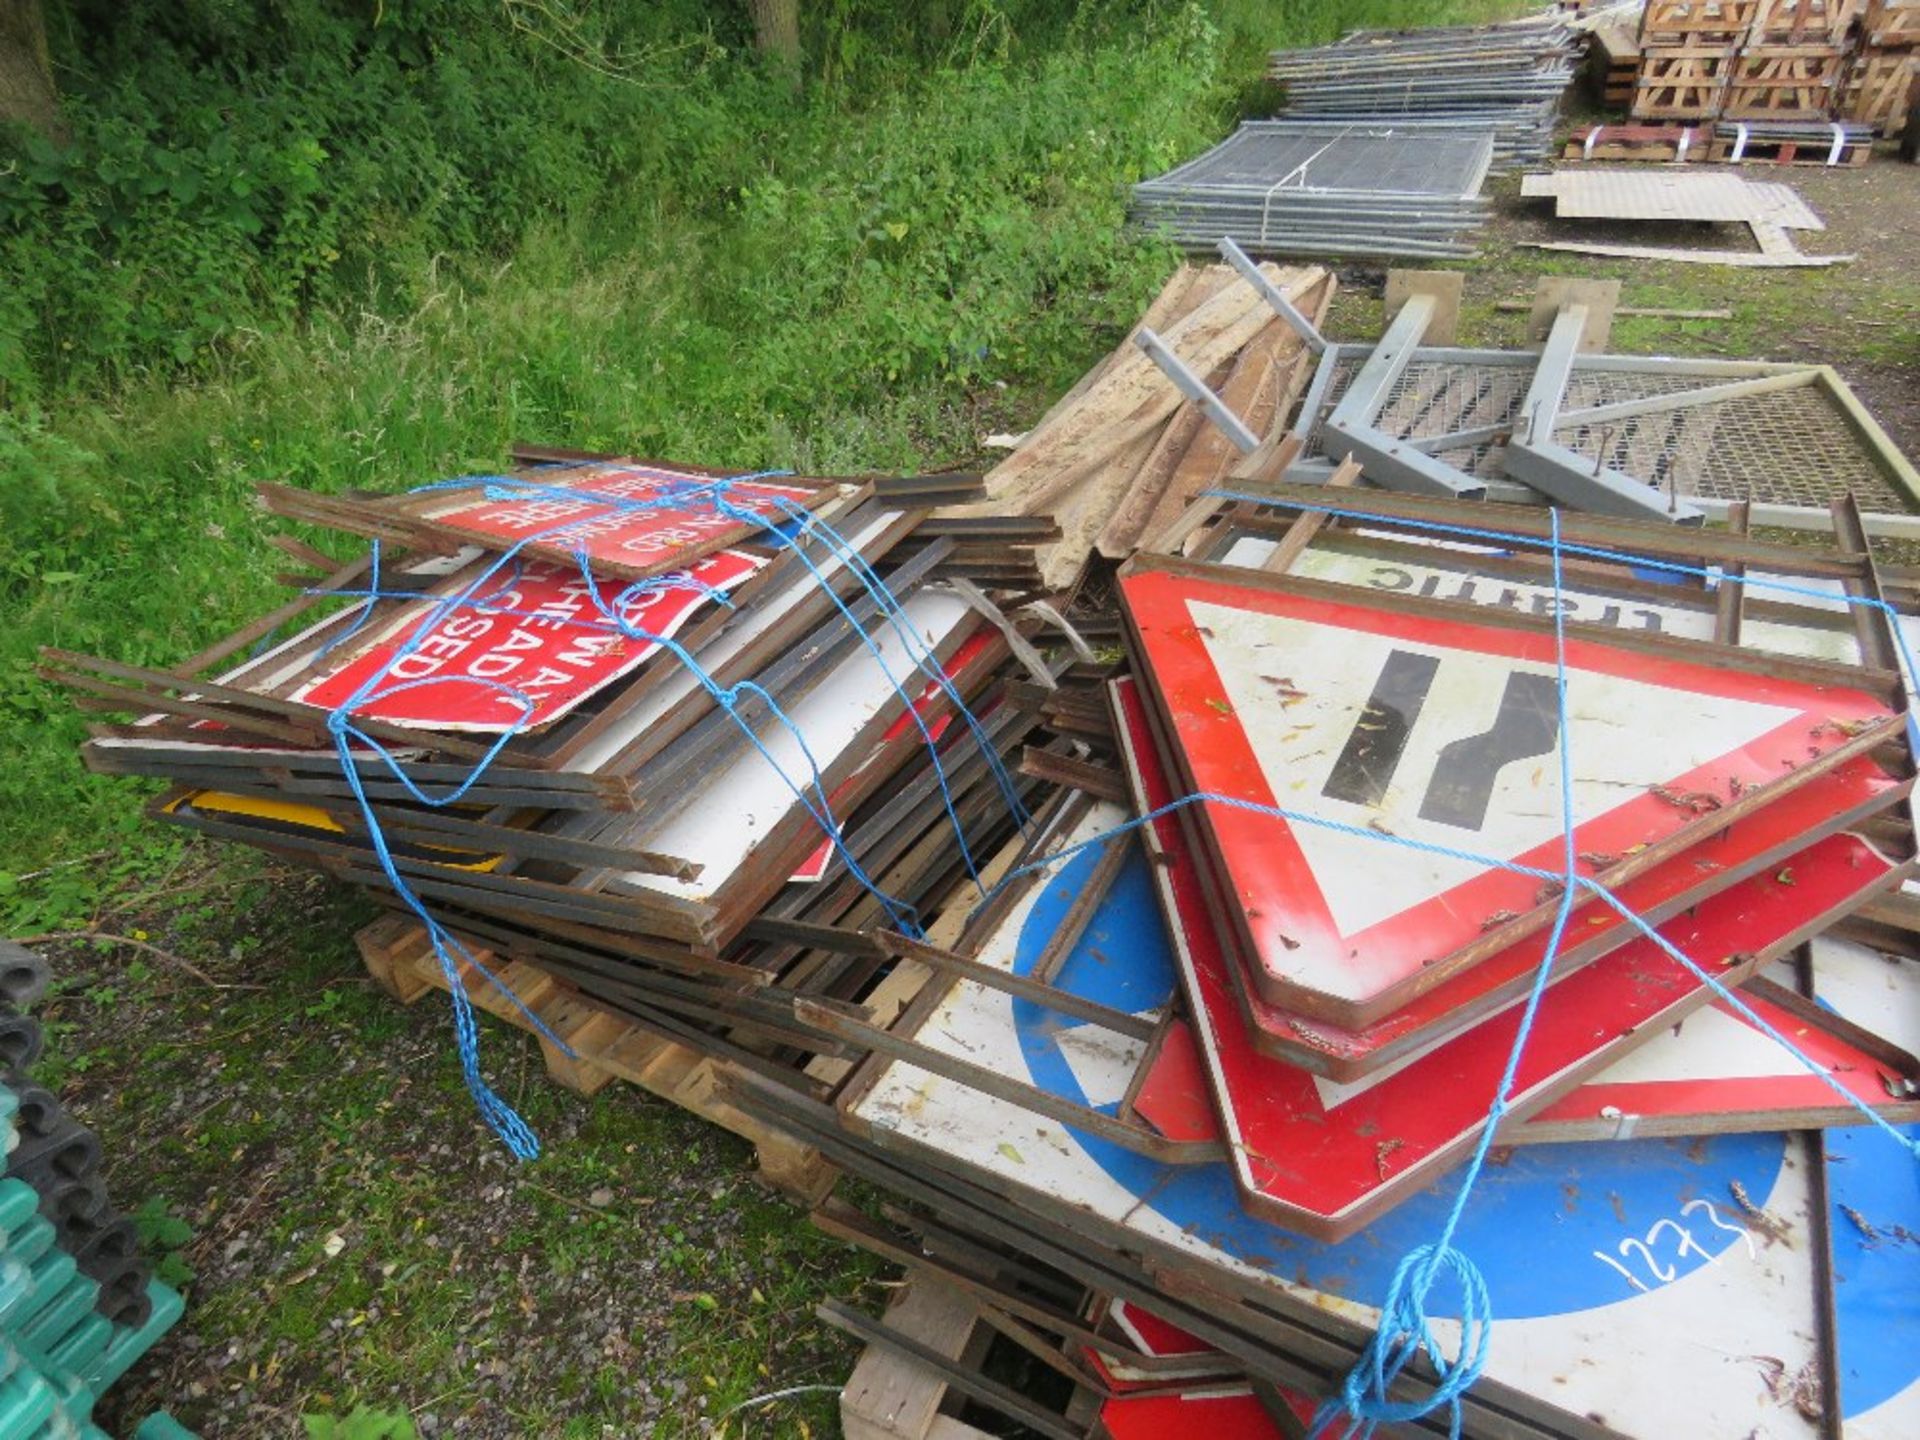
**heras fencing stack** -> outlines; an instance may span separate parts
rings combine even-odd
[[[1550,143],[1561,97],[1574,75],[1581,44],[1574,31],[1548,16],[1499,25],[1398,31],[1356,30],[1333,44],[1302,50],[1273,52],[1267,74],[1286,88],[1286,117],[1384,122],[1392,118],[1445,120],[1489,126],[1495,135],[1494,167],[1501,170],[1542,157]]]

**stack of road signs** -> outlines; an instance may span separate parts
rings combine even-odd
[[[1859,830],[1904,803],[1913,778],[1908,762],[1883,763],[1905,732],[1897,680],[1844,664],[1706,651],[1657,636],[1577,631],[1560,646],[1551,617],[1427,602],[1233,567],[1141,557],[1120,585],[1145,722],[1157,736],[1164,794],[1208,797],[1180,814],[1193,890],[1168,916],[1188,968],[1186,989],[1221,1112],[1246,1123],[1230,1145],[1249,1206],[1303,1232],[1339,1240],[1472,1151],[1515,1038],[1522,997],[1544,965],[1552,976],[1511,1094],[1510,1124],[1567,1094],[1622,1054],[1711,1001],[1712,988],[1592,892],[1578,891],[1563,936],[1552,942],[1569,844],[1579,878],[1607,888],[1699,966],[1732,985],[1904,877],[1911,854],[1877,849]]]
[[[1025,888],[984,927],[975,958],[1000,976],[965,979],[917,1020],[925,1055],[874,1068],[839,1098],[839,1116],[746,1082],[759,1105],[812,1136],[835,1162],[918,1204],[923,1235],[882,1251],[965,1282],[1026,1325],[1066,1335],[1067,1323],[1033,1315],[1022,1292],[977,1273],[976,1249],[996,1244],[1178,1326],[1228,1356],[1237,1372],[1320,1399],[1334,1392],[1375,1323],[1398,1259],[1435,1233],[1455,1191],[1444,1177],[1343,1242],[1316,1239],[1271,1223],[1244,1204],[1226,1120],[1192,1104],[1195,1067],[1175,1037],[1179,954],[1159,929],[1157,874],[1178,851],[1126,847],[1117,866],[1088,849]],[[1468,1434],[1537,1436],[1820,1435],[1823,1415],[1845,1416],[1849,1436],[1905,1436],[1920,1412],[1914,1314],[1897,1296],[1917,1279],[1912,1246],[1888,1238],[1920,1219],[1909,1163],[1874,1132],[1837,1130],[1811,1140],[1776,1132],[1515,1147],[1484,1173],[1456,1242],[1486,1273],[1494,1322],[1486,1374],[1464,1401]],[[1097,804],[1060,816],[1036,855],[1094,840],[1125,820],[1128,810]],[[1051,1113],[961,1079],[961,1062],[1043,1091]],[[1885,1006],[1890,995],[1879,957],[1856,957],[1869,987],[1828,1001]],[[1449,1346],[1456,1329],[1445,1286],[1428,1307]],[[1890,873],[1863,848],[1855,884],[1867,889]],[[1198,1409],[1185,1426],[1149,1432],[1173,1438],[1212,1434]],[[1416,1366],[1400,1395],[1418,1400],[1434,1376]],[[1215,1372],[1178,1387],[1200,1396],[1227,1388]],[[1395,1136],[1379,1136],[1374,1153],[1391,1174]],[[1836,1357],[1822,1352],[1824,1315],[1835,1316]],[[1013,993],[1007,976],[1051,990]]]
[[[1920,992],[1912,962],[1831,938],[1836,921],[1898,888],[1912,870],[1911,759],[1894,615],[1843,604],[1877,573],[1862,553],[1563,516],[1572,559],[1556,584],[1544,518],[1362,492],[1329,518],[1324,490],[1275,486],[1302,518],[1228,499],[1186,546],[1208,564],[1141,556],[1119,582],[1134,678],[1115,681],[1113,738],[1128,800],[1061,797],[965,931],[951,989],[911,1006],[827,1106],[743,1080],[745,1103],[807,1135],[838,1163],[915,1203],[887,1230],[834,1211],[828,1228],[965,1289],[1002,1334],[1058,1349],[1098,1400],[1100,1435],[1283,1435],[1337,1388],[1374,1327],[1399,1259],[1438,1233],[1491,1106],[1558,903],[1569,827],[1577,866],[1647,921],[1683,962],[1594,897],[1574,905],[1497,1136],[1454,1241],[1486,1274],[1493,1325],[1486,1372],[1462,1403],[1466,1433],[1490,1436],[1906,1436],[1920,1423],[1920,1317],[1900,1295],[1917,1280],[1912,1159],[1864,1120],[1920,1121]],[[1459,1335],[1458,1295],[1444,1279],[1427,1305],[1444,1352]],[[1395,1395],[1417,1401],[1438,1378],[1422,1360]],[[1560,705],[1555,613],[1565,616],[1566,706]],[[1066,1312],[1040,1274],[1085,1288]],[[1573,815],[1561,814],[1561,754],[1567,756]],[[1882,593],[1905,595],[1911,576],[1888,572]],[[1410,1427],[1445,1434],[1445,1408]]]
[[[952,546],[939,540],[894,557],[932,504],[977,494],[977,481],[804,483],[604,459],[564,461],[387,498],[343,500],[270,492],[275,509],[380,540],[368,559],[344,566],[295,546],[316,567],[303,595],[172,672],[56,653],[45,667],[100,707],[131,712],[132,722],[99,726],[86,754],[96,768],[172,781],[154,811],[163,819],[303,860],[505,953],[531,956],[607,1004],[702,1043],[837,1049],[793,1020],[792,997],[853,998],[876,970],[861,927],[902,931],[1019,824],[1032,777],[1014,774],[1038,715],[1005,699],[1009,665],[1044,693],[1055,678],[1024,637],[1036,621],[1009,619],[977,593],[930,579]]]
[[[1827,510],[1721,496],[1722,527],[1647,479],[1658,436],[1790,436],[1778,465],[1805,471],[1797,439],[1871,426],[1816,375],[1700,371],[1591,356],[1588,300],[1546,305],[1548,344],[1526,361],[1430,345],[1436,291],[1414,289],[1387,339],[1361,355],[1326,344],[1316,312],[1330,289],[1323,271],[1194,272],[1173,293],[1189,323],[1162,343],[1147,327],[1037,430],[990,492],[964,478],[807,481],[541,451],[509,475],[445,482],[397,497],[320,498],[273,490],[270,508],[377,544],[345,565],[299,540],[300,595],[171,671],[50,653],[44,663],[104,718],[89,764],[171,787],[153,810],[169,821],[315,865],[416,917],[460,1005],[518,975],[696,1052],[716,1082],[717,1102],[776,1126],[908,1205],[857,1215],[829,1206],[835,1231],[964,1289],[1002,1337],[1032,1350],[1087,1403],[1038,1432],[1063,1437],[1282,1435],[1336,1392],[1385,1314],[1398,1260],[1467,1200],[1455,1242],[1487,1279],[1484,1373],[1458,1401],[1465,1432],[1498,1440],[1654,1440],[1672,1434],[1892,1440],[1920,1429],[1911,1161],[1867,1124],[1920,1122],[1908,681],[1920,571],[1881,563],[1850,497]],[[1478,1316],[1444,1283],[1428,1297],[1432,1343],[1403,1372],[1394,1398],[1424,1402],[1446,1387],[1437,1362]],[[1461,501],[1526,485],[1658,522]],[[1311,438],[1413,495],[1356,487],[1359,465],[1330,463],[1322,485],[1291,484]],[[1830,544],[1752,538],[1764,515],[1830,528]],[[1096,553],[1132,554],[1110,593],[1082,583]],[[1819,485],[1884,481],[1823,450]],[[523,1151],[511,1114],[465,1064],[484,1112]],[[1320,355],[1301,421],[1276,400]],[[1783,432],[1771,423],[1784,394],[1825,419]],[[1408,1433],[1446,1434],[1446,1409],[1410,1420]],[[1013,1402],[953,1359],[956,1383]],[[986,543],[1033,548],[999,568]]]

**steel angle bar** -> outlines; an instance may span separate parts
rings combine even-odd
[[[907,1233],[886,1228],[846,1203],[830,1197],[808,1217],[823,1232],[911,1271],[919,1270],[968,1293],[983,1304],[993,1306],[1123,1364],[1143,1369],[1166,1368],[1167,1364],[1087,1324],[1081,1312],[1085,1308],[1086,1288],[1072,1281],[1063,1282],[1083,1303],[1074,1308],[1065,1298],[1031,1294],[1037,1270],[1031,1257],[1007,1255],[1004,1250],[932,1219],[905,1213],[897,1204],[883,1207],[888,1219]],[[1016,1275],[1025,1285],[1018,1291],[1010,1282]]]
[[[1808,366],[1801,369],[1767,374],[1689,390],[1676,391],[1579,409],[1560,411],[1555,418],[1553,428],[1577,425],[1587,425],[1666,412],[1819,383],[1819,367]]]
[[[1199,405],[1206,416],[1241,453],[1247,454],[1258,448],[1259,440],[1209,386],[1182,361],[1153,330],[1143,325],[1135,333],[1135,344],[1145,352],[1182,393]]]
[[[1704,512],[1677,497],[1663,497],[1659,490],[1637,478],[1586,460],[1551,439],[1588,318],[1588,306],[1574,303],[1561,309],[1542,349],[1515,428],[1503,451],[1502,466],[1510,476],[1535,487],[1556,501],[1581,510],[1688,525],[1704,524]]]
[[[1329,392],[1338,374],[1344,347],[1336,343],[1330,343],[1320,352],[1313,375],[1304,393],[1290,432],[1304,445],[1311,440],[1314,431],[1320,424]]]
[[[1886,474],[1887,481],[1910,502],[1920,506],[1920,473],[1835,370],[1828,365],[1818,368],[1820,387],[1839,411],[1844,422],[1860,440]]]
[[[1573,513],[1560,516],[1559,531],[1563,544],[1596,547],[1651,560],[1664,559],[1700,567],[1742,561],[1754,569],[1845,580],[1859,573],[1862,554],[1750,539],[1714,530],[1676,531],[1671,527],[1590,514]],[[1285,481],[1241,486],[1249,499],[1284,510],[1313,511],[1331,503],[1348,519],[1403,525],[1416,531],[1470,523],[1485,527],[1489,534],[1485,542],[1504,547],[1547,547],[1554,529],[1539,509],[1519,506],[1463,518],[1458,507],[1428,498],[1372,490],[1344,491],[1331,498],[1316,485]],[[1832,513],[1827,514],[1826,534],[1833,536]]]
[[[1831,513],[1823,507],[1760,502],[1748,502],[1753,526],[1816,534],[1830,531]],[[1861,516],[1867,533],[1878,540],[1920,541],[1920,515],[1868,511]],[[1495,479],[1486,481],[1486,500],[1505,505],[1541,507],[1549,503],[1546,497],[1531,486],[1517,481]],[[1326,458],[1298,460],[1283,476],[1287,483],[1316,486],[1324,483],[1334,472],[1334,464]],[[1690,495],[1687,501],[1713,523],[1724,523],[1739,502],[1712,496]]]
[[[728,1076],[723,1083],[730,1099],[747,1113],[800,1134],[840,1167],[1077,1280],[1098,1293],[1123,1298],[1168,1320],[1236,1358],[1253,1374],[1268,1374],[1295,1386],[1323,1389],[1351,1368],[1367,1338],[1364,1326],[1301,1304],[1263,1280],[1199,1262],[1180,1249],[1123,1230],[1117,1234],[1086,1212],[1056,1207],[973,1167],[963,1169],[939,1153],[882,1131],[862,1139],[857,1124],[850,1134],[831,1110],[749,1078]],[[1618,1440],[1614,1432],[1579,1421],[1567,1430],[1516,1417],[1513,1406],[1530,1407],[1538,1403],[1484,1381],[1463,1398],[1469,1434],[1507,1440]],[[1397,1399],[1430,1394],[1434,1372],[1424,1355],[1414,1358],[1394,1391]],[[1444,1413],[1412,1423],[1422,1434],[1448,1434]]]
[[[1361,463],[1370,479],[1389,488],[1451,498],[1479,499],[1486,492],[1483,483],[1447,464],[1414,449],[1377,428],[1376,421],[1392,389],[1410,363],[1433,316],[1436,303],[1431,295],[1415,295],[1408,299],[1328,417],[1325,428]]]

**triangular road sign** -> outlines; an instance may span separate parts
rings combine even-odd
[[[1574,834],[1583,872],[1616,886],[1778,798],[1790,786],[1901,733],[1890,706],[1838,666],[1768,660],[1652,637],[1569,638],[1567,735],[1561,735],[1553,626],[1537,617],[1487,613],[1166,559],[1135,561],[1120,586],[1138,668],[1168,725],[1183,788],[1301,815],[1293,822],[1215,802],[1200,807],[1205,838],[1220,858],[1256,986],[1268,1001],[1349,1026],[1371,1022],[1550,922],[1558,897],[1552,884],[1487,863],[1520,864],[1553,874],[1562,869],[1561,745],[1571,751]]]
[[[1715,1001],[1524,1122],[1503,1129],[1499,1139],[1513,1144],[1829,1127],[1862,1123],[1865,1117],[1726,1001]],[[1820,1065],[1827,1076],[1890,1122],[1920,1120],[1920,1065],[1913,1052],[1920,1044],[1920,967],[1847,942],[1821,939],[1811,945],[1816,1005],[1798,1001],[1789,987],[1793,977],[1786,962],[1770,968],[1789,974],[1752,981],[1742,992],[1742,1003]]]
[[[1252,986],[1248,961],[1238,950],[1236,930],[1227,927],[1218,937],[1238,982],[1235,987],[1254,1044],[1267,1054],[1338,1081],[1352,1082],[1486,1016],[1528,988],[1550,938],[1547,930],[1538,930],[1370,1024],[1351,1028],[1268,1003]],[[1789,792],[1774,803],[1618,887],[1620,901],[1649,923],[1659,924],[1753,874],[1778,867],[1805,845],[1853,826],[1890,807],[1910,792],[1911,784],[1888,775],[1873,759],[1862,756]],[[1633,928],[1611,907],[1589,906],[1563,937],[1555,971],[1566,974],[1631,937]],[[1191,848],[1211,894],[1221,890],[1213,856],[1197,845]]]
[[[1463,1160],[1482,1130],[1520,1024],[1518,1004],[1352,1085],[1339,1084],[1262,1055],[1251,1045],[1214,927],[1220,907],[1210,905],[1197,867],[1171,814],[1154,822],[1163,857],[1154,868],[1195,1028],[1210,1073],[1226,1146],[1247,1209],[1282,1225],[1322,1239],[1342,1239]],[[1509,1099],[1516,1121],[1542,1107],[1711,999],[1710,988],[1651,942],[1639,937],[1555,984],[1538,1011]],[[1661,927],[1661,934],[1697,964],[1734,984],[1904,873],[1855,836],[1839,834],[1813,844],[1779,872],[1753,876]],[[1122,748],[1142,812],[1160,808],[1170,798],[1141,708],[1121,684]]]

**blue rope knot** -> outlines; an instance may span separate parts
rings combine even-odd
[[[1472,1259],[1448,1243],[1421,1244],[1408,1252],[1395,1270],[1376,1331],[1345,1380],[1339,1396],[1321,1405],[1309,1435],[1323,1437],[1345,1418],[1340,1440],[1366,1440],[1380,1425],[1414,1422],[1444,1405],[1450,1409],[1450,1435],[1458,1437],[1461,1426],[1460,1400],[1483,1373],[1492,1341],[1493,1314],[1486,1282]],[[1441,1272],[1449,1272],[1459,1281],[1461,1334],[1450,1359],[1434,1334],[1424,1305]],[[1424,1351],[1438,1377],[1429,1396],[1419,1401],[1394,1401],[1388,1394],[1407,1366]]]

